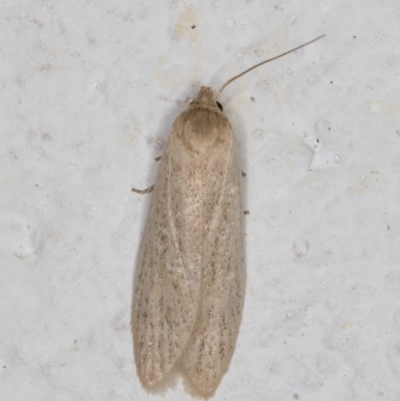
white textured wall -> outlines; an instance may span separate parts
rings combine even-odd
[[[146,395],[136,376],[129,325],[133,271],[150,197],[130,193],[131,186],[146,188],[154,182],[157,166],[153,158],[161,155],[173,120],[203,83],[217,88],[227,79],[251,65],[326,33],[325,39],[253,72],[227,88],[220,100],[237,136],[245,177],[246,215],[247,289],[243,320],[232,364],[215,395],[215,400],[400,401],[400,62],[400,8],[396,0],[283,1],[87,1],[3,0],[0,9],[0,154],[1,165],[0,224],[0,399],[17,401],[136,400],[153,399],[190,400],[180,383],[161,396]]]

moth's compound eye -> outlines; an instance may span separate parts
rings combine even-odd
[[[222,113],[223,111],[223,107],[221,103],[217,101],[216,102],[216,103],[218,107],[221,111]]]

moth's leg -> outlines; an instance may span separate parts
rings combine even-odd
[[[131,188],[132,192],[135,192],[141,194],[146,194],[152,192],[154,187],[154,183],[152,186],[144,190],[139,190],[135,188]],[[163,157],[161,156],[157,157],[155,159],[156,163],[157,162]]]
[[[194,99],[189,99],[189,100],[182,112],[186,111],[188,108],[192,103]]]
[[[153,191],[154,185],[152,185],[152,186],[146,189],[142,190],[141,190],[134,188],[131,189],[133,193],[134,192],[141,194],[145,194],[149,193]]]

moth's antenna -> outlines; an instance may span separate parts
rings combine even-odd
[[[216,95],[217,98],[225,88],[225,87],[238,78],[258,67],[269,62],[277,59],[297,50],[306,46],[320,39],[326,35],[324,34],[308,42],[297,47],[272,58],[259,63],[246,70],[230,79],[220,88]]]

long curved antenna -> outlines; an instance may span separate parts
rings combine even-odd
[[[324,34],[308,42],[281,54],[272,58],[266,60],[257,64],[237,75],[227,81],[219,90],[216,95],[217,98],[225,88],[225,87],[238,78],[258,67],[269,62],[277,59],[297,50],[306,46],[320,39],[326,35]]]

